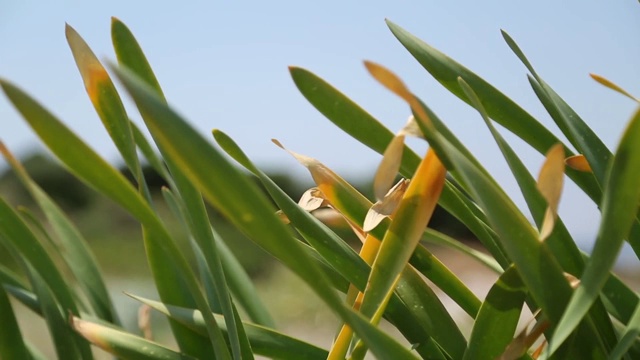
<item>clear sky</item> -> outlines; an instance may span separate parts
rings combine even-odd
[[[49,2],[5,0],[0,3],[0,76],[16,83],[50,109],[110,161],[120,161],[88,99],[64,36],[65,21],[78,31],[101,59],[114,59],[109,30],[111,16],[117,16],[131,28],[144,49],[171,104],[204,134],[218,127],[234,138],[253,160],[267,167],[287,168],[299,175],[305,173],[289,156],[269,142],[276,137],[290,149],[317,158],[347,177],[371,177],[381,157],[348,137],[326,120],[298,93],[289,76],[287,65],[306,67],[337,87],[393,130],[401,128],[409,113],[407,106],[372,80],[362,65],[362,59],[370,59],[393,69],[450,127],[487,166],[511,194],[517,194],[515,184],[478,114],[442,88],[404,49],[385,26],[386,17],[465,65],[515,100],[543,123],[555,128],[526,81],[526,71],[501,38],[500,29],[506,30],[518,43],[540,74],[613,149],[635,106],[632,102],[602,87],[587,76],[591,72],[603,75],[635,94],[640,96],[640,43],[640,4],[636,0],[586,1],[371,1],[255,1],[251,2],[215,1],[166,2],[121,1],[87,2],[77,0]],[[570,186],[561,204],[561,213],[573,233],[587,242],[593,239],[598,220],[597,209]],[[0,137],[15,153],[24,154],[39,148],[38,141],[4,97],[0,96]],[[514,141],[530,168],[537,173],[542,157]],[[130,108],[129,114],[137,122],[140,117]],[[425,145],[413,141],[421,153]]]

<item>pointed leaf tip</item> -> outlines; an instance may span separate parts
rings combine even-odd
[[[591,173],[592,169],[589,163],[584,155],[581,154],[577,155],[571,156],[565,159],[565,164],[571,168],[578,171]]]

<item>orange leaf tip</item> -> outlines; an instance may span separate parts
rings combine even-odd
[[[592,170],[585,156],[581,154],[577,155],[575,155],[565,159],[565,164],[571,168],[578,171],[585,172],[592,172]]]

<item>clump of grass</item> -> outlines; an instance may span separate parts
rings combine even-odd
[[[147,260],[160,298],[155,300],[129,295],[168,317],[178,350],[153,341],[149,333],[137,334],[124,330],[93,256],[81,233],[3,145],[0,150],[46,216],[46,226],[26,209],[14,209],[0,199],[0,242],[19,264],[21,275],[0,265],[0,314],[4,330],[0,335],[0,357],[9,359],[38,358],[40,353],[23,338],[9,300],[9,295],[45,319],[59,358],[92,358],[91,343],[121,358],[150,359],[250,359],[257,355],[286,359],[362,359],[369,350],[380,359],[634,358],[640,356],[638,295],[610,271],[624,240],[640,255],[640,185],[640,111],[632,116],[615,151],[611,152],[569,105],[542,79],[510,36],[503,32],[506,43],[527,68],[532,89],[569,142],[565,145],[536,119],[483,79],[395,24],[386,23],[400,42],[434,78],[463,102],[476,109],[501,150],[525,198],[534,226],[482,165],[434,113],[392,71],[372,62],[364,62],[369,72],[382,85],[405,101],[412,115],[404,128],[394,133],[343,94],[310,71],[296,67],[289,68],[294,83],[310,103],[340,128],[384,157],[373,182],[376,199],[369,199],[318,160],[287,150],[309,171],[316,184],[299,202],[292,200],[221,130],[213,130],[217,148],[170,107],[137,41],[122,21],[112,19],[112,39],[118,63],[101,64],[76,30],[67,25],[66,35],[90,99],[135,180],[135,186],[29,95],[8,81],[0,80],[4,93],[52,153],[77,177],[130,213],[140,223]],[[341,320],[332,347],[325,350],[277,331],[267,308],[257,296],[253,284],[210,222],[205,201],[244,234],[300,277]],[[603,213],[592,255],[582,253],[557,213],[565,175],[597,204]],[[484,264],[500,276],[482,301],[421,242],[444,244]],[[189,242],[177,242],[154,207],[138,153],[167,181],[162,196],[189,236]],[[480,253],[426,225],[438,203],[473,232],[490,254]],[[493,123],[516,135],[546,157],[537,178],[530,173]],[[363,245],[358,253],[310,212],[325,206],[346,220]],[[466,336],[431,288],[438,287],[473,319],[471,334]],[[150,142],[130,119],[111,78],[117,79],[134,102],[151,136]],[[427,153],[421,157],[404,145],[405,136],[416,136],[430,143]],[[383,317],[398,330],[411,346],[404,345],[377,327]],[[517,332],[518,319],[525,306],[535,315],[529,327]],[[598,82],[636,101],[634,97],[603,77],[593,76]],[[268,192],[266,196],[241,168],[255,176]],[[403,179],[394,185],[398,173]]]

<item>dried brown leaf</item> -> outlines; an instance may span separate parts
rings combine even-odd
[[[397,135],[391,141],[384,152],[382,160],[376,172],[373,183],[374,191],[377,200],[382,200],[392,186],[396,178],[400,168],[402,156],[404,148],[405,135]]]
[[[391,189],[388,192],[383,198],[383,199],[375,203],[369,210],[365,218],[363,225],[363,229],[366,233],[372,230],[383,221],[386,217],[390,217],[395,211],[403,197],[405,192],[409,185],[410,180],[406,179],[402,179]]]
[[[301,197],[298,203],[305,211],[310,212],[327,205],[327,201],[322,193],[316,186],[312,188],[307,190]]]
[[[545,161],[539,173],[537,185],[538,189],[548,204],[541,228],[540,233],[540,240],[543,241],[551,234],[554,226],[563,187],[564,177],[564,158],[565,158],[563,145],[559,144],[555,144],[547,153]]]

